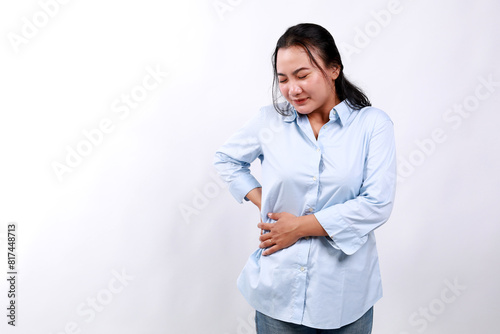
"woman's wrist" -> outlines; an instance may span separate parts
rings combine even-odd
[[[302,238],[302,237],[319,236],[328,236],[328,234],[313,214],[309,214],[311,215],[306,215],[297,217],[299,224],[297,231],[297,235]]]
[[[252,203],[258,207],[259,211],[261,210],[262,189],[261,187],[257,187],[248,192],[246,196]]]

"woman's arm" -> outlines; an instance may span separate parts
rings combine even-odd
[[[259,211],[261,210],[262,189],[261,187],[258,187],[253,189],[249,192],[247,194],[245,197],[258,207]]]
[[[365,164],[364,179],[358,196],[345,202],[328,207],[309,215],[298,217],[286,212],[272,213],[270,218],[277,221],[273,224],[266,224],[260,223],[258,227],[271,232],[260,236],[261,248],[269,248],[262,254],[267,255],[292,245],[301,237],[314,236],[329,236],[328,241],[334,248],[342,250],[345,254],[350,255],[356,252],[366,242],[369,233],[387,221],[391,212],[394,198],[397,175],[394,137],[392,120],[386,119],[374,127],[370,140],[369,147]]]
[[[262,187],[256,179],[250,172],[251,163],[258,158],[262,161],[263,157],[261,145],[259,139],[259,131],[266,123],[263,112],[260,112],[229,138],[217,151],[214,158],[214,165],[223,181],[227,183],[230,192],[239,203],[249,200],[247,196],[253,189]],[[261,203],[259,198],[258,203]]]
[[[291,246],[299,239],[303,237],[316,236],[328,236],[328,234],[313,214],[298,217],[288,212],[282,212],[280,213],[269,213],[268,217],[277,221],[274,223],[266,223],[260,222],[257,226],[263,230],[267,230],[270,232],[261,235],[259,239],[261,240],[260,248],[269,248],[263,252],[263,255],[269,255],[281,249]]]

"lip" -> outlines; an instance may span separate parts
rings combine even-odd
[[[293,99],[293,103],[299,105],[303,104],[308,100],[307,96],[306,98],[297,99]]]

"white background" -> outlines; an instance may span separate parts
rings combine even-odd
[[[394,7],[389,0],[363,1],[265,1],[261,0],[137,1],[69,1],[65,3],[24,0],[1,3],[0,122],[0,245],[1,253],[0,314],[1,333],[253,333],[252,310],[237,290],[235,281],[248,256],[258,245],[258,210],[249,203],[239,205],[216,179],[212,161],[215,150],[263,105],[271,104],[271,55],[278,37],[290,26],[302,22],[320,23],[332,33],[343,53],[346,76],[364,89],[374,105],[386,111],[395,123],[400,178],[394,211],[389,222],[377,231],[385,296],[375,307],[374,334],[455,333],[495,333],[500,306],[498,188],[499,153],[500,51],[498,40],[500,5],[497,1],[422,1],[402,0]],[[17,327],[7,326],[7,223],[18,223]],[[67,152],[78,147],[88,154],[58,177],[53,164],[66,164]],[[96,129],[105,118],[112,122],[112,129],[88,147],[83,132]],[[123,95],[133,93],[144,98],[126,115],[114,112]],[[162,72],[157,87],[148,91],[139,88],[150,69]],[[43,13],[40,3],[52,3],[51,16]],[[39,25],[29,30],[27,21]],[[124,274],[123,283],[115,278]]]

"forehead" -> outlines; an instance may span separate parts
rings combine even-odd
[[[312,63],[307,51],[303,47],[297,46],[292,46],[285,48],[280,48],[277,53],[276,63],[277,71],[280,73],[293,72],[296,68],[306,67],[310,68],[317,67]],[[310,50],[317,62],[321,64],[321,60],[315,52],[314,50]]]

